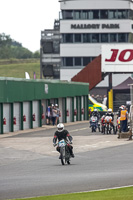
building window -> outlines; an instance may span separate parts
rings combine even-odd
[[[117,10],[109,10],[108,14],[108,18],[111,19],[116,19],[117,17]]]
[[[131,10],[127,13],[129,14],[129,19],[133,19],[133,10]]]
[[[75,66],[81,66],[81,57],[76,57],[74,58],[75,64]]]
[[[82,19],[88,19],[89,17],[89,11],[85,10],[83,10],[82,13]]]
[[[54,53],[53,48],[53,42],[49,41],[47,41],[43,43],[43,53],[46,54]]]
[[[127,42],[127,34],[123,33],[119,33],[118,36],[118,42]]]
[[[73,43],[73,34],[66,34],[65,37],[65,42],[68,43]]]
[[[81,11],[74,11],[74,19],[81,19]]]
[[[91,60],[90,61],[90,57],[83,57],[83,66],[85,66],[89,64]]]
[[[122,9],[120,10],[107,10],[103,9],[105,10],[62,10],[61,14],[62,14],[61,20],[62,18],[65,19],[86,19],[84,20],[89,19],[132,19],[133,17],[133,13],[132,15],[133,11],[131,10]]]
[[[127,17],[127,11],[125,10],[118,10],[118,19],[127,19],[128,15]]]
[[[98,43],[99,41],[99,34],[92,34],[92,43]]]
[[[102,34],[101,35],[101,42],[104,43],[108,43],[109,39],[108,41],[108,34],[106,33]]]
[[[111,33],[110,36],[110,43],[117,42],[117,34],[113,33]]]
[[[82,34],[63,34],[63,43],[101,43],[99,42],[105,43],[122,42],[128,42],[128,33],[100,33],[102,34],[94,33],[86,33]],[[54,52],[52,49],[51,51],[54,53],[59,51],[58,46],[59,48],[59,43],[55,44]]]
[[[89,12],[89,19],[99,19],[99,10],[93,10]]]
[[[101,10],[100,13],[100,18],[103,19],[108,19],[108,10]]]
[[[67,57],[66,60],[66,66],[73,66],[73,58],[71,57]]]
[[[97,57],[91,57],[91,61],[92,61]]]
[[[83,34],[83,43],[90,43],[90,34]]]
[[[64,10],[66,11],[62,11],[62,15],[63,19],[73,19],[73,11],[71,10]]]
[[[76,34],[74,35],[75,37],[75,43],[81,43],[81,34]]]

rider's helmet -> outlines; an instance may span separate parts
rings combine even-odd
[[[110,107],[108,110],[108,113],[112,113],[112,109]]]
[[[58,131],[58,132],[62,132],[64,129],[64,124],[60,123],[57,125]]]
[[[112,109],[110,107],[108,110],[108,115],[111,115],[112,113]]]
[[[98,113],[97,109],[94,109],[94,114],[97,114]]]

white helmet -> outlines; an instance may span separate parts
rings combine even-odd
[[[109,113],[113,111],[112,110],[110,107],[108,110]]]
[[[57,125],[58,131],[58,132],[62,132],[64,129],[64,124],[60,123]]]

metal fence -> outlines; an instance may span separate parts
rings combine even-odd
[[[116,112],[117,112],[120,106],[123,105],[127,106],[129,112],[130,108],[130,107],[128,103],[129,102],[131,101],[131,97],[130,93],[128,94],[124,93],[120,93],[116,95],[115,96],[115,100],[113,102],[113,111]]]

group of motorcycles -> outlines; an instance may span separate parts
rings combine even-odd
[[[90,119],[90,127],[92,131],[92,132],[96,132],[97,130],[102,133],[105,134],[113,134],[111,133],[116,134],[118,130],[119,132],[120,130],[120,124],[117,120],[117,124],[115,128],[114,129],[114,124],[112,120],[112,117],[111,116],[107,116],[103,115],[99,120],[97,116],[93,116],[93,114]]]

